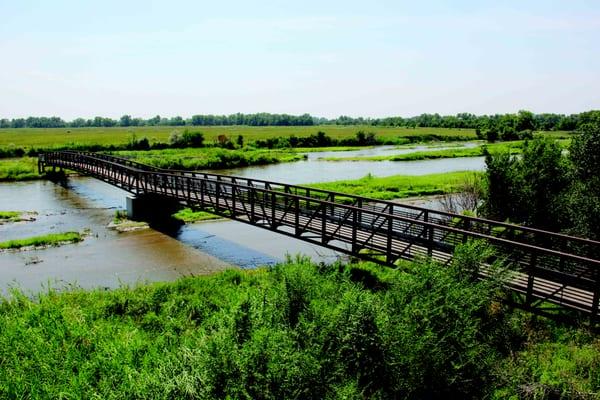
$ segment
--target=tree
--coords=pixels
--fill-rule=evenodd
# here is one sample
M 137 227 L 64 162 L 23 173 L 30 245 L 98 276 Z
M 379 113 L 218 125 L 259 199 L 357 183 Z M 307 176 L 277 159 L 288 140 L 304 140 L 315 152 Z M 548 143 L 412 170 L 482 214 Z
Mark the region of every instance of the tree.
M 569 152 L 569 158 L 572 166 L 571 175 L 572 188 L 568 197 L 568 216 L 566 220 L 572 223 L 571 231 L 576 234 L 595 239 L 600 239 L 600 122 L 594 122 L 583 125 L 579 131 L 579 135 L 573 139 Z
M 120 118 L 119 125 L 125 127 L 131 126 L 131 119 L 132 119 L 130 115 L 124 115 Z
M 560 221 L 564 212 L 563 196 L 568 186 L 567 170 L 562 158 L 560 146 L 554 141 L 542 138 L 537 138 L 524 144 L 522 157 L 512 157 L 507 151 L 493 155 L 486 151 L 486 171 L 487 189 L 482 210 L 484 214 L 490 218 L 515 222 L 550 230 L 558 231 L 561 227 Z
M 535 126 L 534 115 L 532 112 L 524 110 L 520 110 L 517 115 L 516 130 L 518 132 L 526 130 L 535 130 Z

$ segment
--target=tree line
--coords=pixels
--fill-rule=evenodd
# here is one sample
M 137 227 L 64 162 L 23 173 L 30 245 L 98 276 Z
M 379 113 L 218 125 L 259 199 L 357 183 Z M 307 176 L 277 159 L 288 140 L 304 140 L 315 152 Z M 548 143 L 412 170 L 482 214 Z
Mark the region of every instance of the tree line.
M 130 115 L 124 115 L 118 119 L 97 116 L 91 119 L 77 118 L 68 122 L 59 117 L 35 117 L 8 119 L 0 119 L 0 128 L 28 128 L 101 127 L 170 126 L 231 126 L 235 125 L 254 126 L 301 126 L 324 125 L 364 125 L 415 128 L 419 127 L 436 128 L 474 129 L 486 132 L 491 132 L 492 136 L 513 135 L 514 132 L 533 131 L 574 131 L 598 118 L 600 111 L 594 110 L 571 115 L 547 113 L 537 114 L 522 109 L 519 113 L 487 115 L 477 115 L 469 113 L 460 113 L 456 115 L 424 114 L 408 118 L 402 117 L 370 118 L 342 116 L 332 119 L 315 117 L 308 114 L 296 115 L 263 113 L 245 114 L 239 113 L 227 115 L 198 114 L 186 119 L 180 116 L 168 118 L 157 115 L 149 119 L 135 118 Z

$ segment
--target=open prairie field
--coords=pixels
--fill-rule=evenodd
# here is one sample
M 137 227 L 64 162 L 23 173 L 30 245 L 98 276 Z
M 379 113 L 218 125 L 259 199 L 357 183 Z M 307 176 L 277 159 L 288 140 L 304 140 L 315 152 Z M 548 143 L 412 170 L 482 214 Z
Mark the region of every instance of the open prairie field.
M 457 140 L 476 139 L 475 131 L 470 129 L 418 128 L 359 126 L 320 125 L 322 126 L 275 126 L 261 127 L 239 126 L 156 126 L 132 127 L 90 128 L 40 128 L 0 129 L 0 146 L 7 146 L 13 144 L 18 147 L 31 148 L 62 146 L 70 144 L 91 144 L 108 145 L 125 143 L 134 133 L 138 138 L 146 137 L 151 141 L 167 142 L 171 133 L 175 130 L 183 131 L 185 129 L 202 132 L 207 142 L 213 141 L 220 135 L 225 135 L 233 139 L 239 135 L 243 136 L 246 143 L 261 139 L 295 136 L 302 137 L 311 135 L 321 131 L 334 138 L 354 137 L 358 131 L 373 132 L 380 138 L 415 137 L 421 136 L 425 138 L 435 135 Z

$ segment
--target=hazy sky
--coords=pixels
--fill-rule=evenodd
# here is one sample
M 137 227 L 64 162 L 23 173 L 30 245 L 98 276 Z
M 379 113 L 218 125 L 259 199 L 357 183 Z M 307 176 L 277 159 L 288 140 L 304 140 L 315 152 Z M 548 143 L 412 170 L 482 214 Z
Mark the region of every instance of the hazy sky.
M 115 1 L 52 1 L 0 0 L 0 117 L 55 115 L 68 119 L 98 115 L 116 117 L 126 113 L 141 117 L 181 115 L 185 117 L 200 113 L 228 114 L 237 112 L 308 113 L 319 116 L 410 116 L 426 112 L 452 114 L 460 112 L 501 113 L 527 109 L 537 112 L 571 113 L 600 108 L 600 0 L 442 1 L 313 0 L 292 1 Z

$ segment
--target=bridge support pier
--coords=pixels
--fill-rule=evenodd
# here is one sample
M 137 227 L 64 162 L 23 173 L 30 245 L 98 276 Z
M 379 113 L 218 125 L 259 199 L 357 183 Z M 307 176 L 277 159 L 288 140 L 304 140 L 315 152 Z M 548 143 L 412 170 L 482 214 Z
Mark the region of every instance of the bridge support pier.
M 149 222 L 163 222 L 172 220 L 172 214 L 176 213 L 182 206 L 177 201 L 156 195 L 148 194 L 127 196 L 126 201 L 127 218 L 134 220 L 143 220 Z

